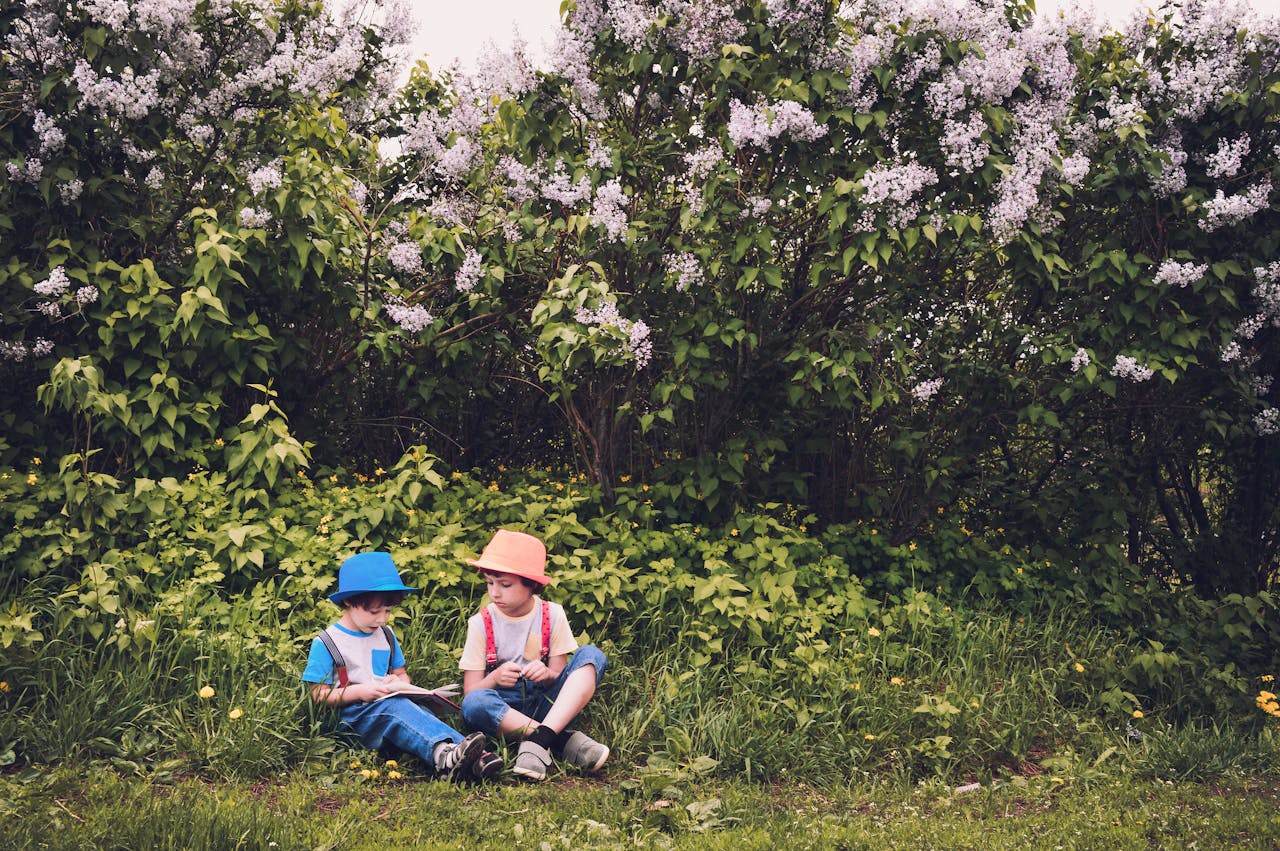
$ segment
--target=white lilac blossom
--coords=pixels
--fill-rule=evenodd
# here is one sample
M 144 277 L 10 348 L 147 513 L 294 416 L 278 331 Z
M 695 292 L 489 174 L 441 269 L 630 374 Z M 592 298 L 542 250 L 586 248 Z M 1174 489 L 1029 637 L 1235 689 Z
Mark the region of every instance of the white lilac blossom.
M 92 286 L 84 286 L 77 289 L 74 295 L 76 302 L 82 306 L 96 302 L 99 297 L 99 292 L 97 288 Z
M 1073 187 L 1078 187 L 1083 183 L 1089 172 L 1091 165 L 1089 156 L 1084 153 L 1078 152 L 1062 159 L 1060 170 L 1064 182 Z
M 628 219 L 625 208 L 628 199 L 623 190 L 619 179 L 615 178 L 597 188 L 590 218 L 592 223 L 604 229 L 611 241 L 618 241 L 625 237 L 628 225 Z
M 652 356 L 652 342 L 649 338 L 650 330 L 649 326 L 641 320 L 632 321 L 621 317 L 615 302 L 606 302 L 596 309 L 578 308 L 575 312 L 575 321 L 587 326 L 614 327 L 626 334 L 625 348 L 635 361 L 637 369 L 643 369 L 649 362 Z
M 1169 158 L 1169 162 L 1164 164 L 1159 176 L 1153 180 L 1153 189 L 1158 197 L 1167 197 L 1184 189 L 1187 184 L 1187 176 L 1184 167 L 1188 158 L 1187 153 L 1180 148 L 1181 140 L 1180 134 L 1173 142 L 1173 146 L 1167 148 L 1157 146 L 1154 150 L 1165 155 Z
M 772 199 L 765 197 L 752 197 L 747 200 L 748 210 L 750 214 L 753 218 L 762 218 L 772 209 L 773 203 Z
M 482 256 L 475 249 L 467 249 L 462 263 L 455 276 L 455 286 L 458 291 L 466 293 L 471 292 L 483 276 Z
M 58 302 L 50 301 L 37 303 L 36 310 L 39 312 L 52 319 L 59 319 L 62 315 L 62 308 Z
M 65 204 L 70 204 L 79 198 L 83 191 L 84 186 L 83 181 L 78 178 L 74 178 L 58 185 L 59 199 Z
M 598 138 L 593 136 L 589 141 L 589 151 L 586 163 L 587 167 L 605 169 L 612 167 L 613 157 L 613 152 L 609 147 L 601 142 Z
M 1156 270 L 1153 281 L 1157 285 L 1164 285 L 1183 288 L 1202 279 L 1209 269 L 1208 264 L 1183 263 L 1172 259 L 1167 259 Z
M 981 166 L 990 150 L 988 143 L 981 138 L 987 127 L 986 118 L 979 112 L 974 112 L 964 122 L 949 118 L 944 121 L 942 137 L 940 141 L 946 162 L 952 166 L 966 172 L 972 172 Z
M 431 217 L 444 221 L 454 227 L 464 227 L 477 213 L 477 202 L 466 196 L 453 194 L 438 197 L 428 209 L 428 213 Z
M 667 255 L 664 262 L 667 277 L 675 279 L 675 287 L 678 292 L 685 292 L 694 287 L 700 286 L 703 282 L 703 272 L 697 257 L 688 251 L 677 254 Z
M 607 18 L 616 38 L 628 46 L 635 53 L 644 52 L 649 46 L 649 34 L 656 22 L 655 11 L 652 4 L 638 0 L 613 0 L 609 4 Z
M 47 298 L 58 298 L 67 292 L 70 286 L 70 280 L 64 268 L 60 266 L 53 269 L 45 280 L 35 285 L 34 289 L 36 293 Z
M 716 144 L 711 144 L 683 156 L 688 169 L 678 183 L 678 188 L 692 214 L 696 215 L 702 212 L 705 206 L 704 188 L 707 180 L 724 158 L 723 150 Z
M 158 190 L 164 185 L 165 177 L 164 171 L 157 166 L 153 166 L 149 171 L 144 181 L 145 185 L 152 190 Z
M 1276 408 L 1269 408 L 1255 415 L 1253 422 L 1256 433 L 1260 436 L 1268 436 L 1280 433 L 1280 409 Z
M 40 154 L 45 156 L 57 153 L 64 146 L 66 139 L 65 133 L 59 128 L 53 120 L 42 111 L 37 111 L 33 119 L 33 128 L 38 137 L 37 144 L 37 150 Z
M 730 104 L 730 116 L 726 131 L 730 140 L 738 149 L 754 145 L 768 150 L 772 140 L 785 134 L 798 141 L 814 141 L 826 135 L 828 128 L 817 124 L 812 112 L 800 104 L 789 100 L 783 100 L 763 103 L 751 108 L 735 98 Z
M 1270 391 L 1275 378 L 1271 375 L 1253 375 L 1251 382 L 1251 389 L 1255 396 L 1260 398 L 1267 395 Z
M 943 384 L 943 379 L 936 378 L 919 383 L 912 389 L 911 394 L 917 401 L 923 402 L 927 402 L 933 398 L 939 391 Z
M 861 202 L 865 208 L 856 223 L 858 231 L 869 231 L 875 228 L 875 216 L 877 212 L 885 212 L 890 227 L 901 228 L 907 226 L 920 215 L 921 204 L 916 198 L 924 188 L 937 183 L 938 175 L 933 169 L 914 162 L 876 164 L 864 174 L 861 181 L 864 191 Z
M 563 162 L 557 162 L 552 171 L 542 183 L 542 196 L 548 200 L 559 203 L 567 207 L 572 207 L 591 196 L 591 184 L 589 178 L 585 176 L 580 177 L 577 181 L 572 181 L 570 176 L 566 173 Z
M 383 304 L 388 316 L 404 331 L 411 334 L 419 333 L 433 323 L 435 317 L 422 305 L 407 306 L 402 302 L 388 298 Z
M 1241 193 L 1229 196 L 1225 196 L 1222 190 L 1217 190 L 1214 198 L 1206 201 L 1203 206 L 1204 212 L 1202 227 L 1205 232 L 1212 232 L 1221 227 L 1239 224 L 1270 205 L 1269 197 L 1272 187 L 1270 180 L 1262 180 Z
M 1216 151 L 1206 157 L 1206 175 L 1211 178 L 1218 179 L 1235 177 L 1239 172 L 1244 158 L 1250 153 L 1250 139 L 1246 134 L 1233 141 L 1220 140 Z
M 441 154 L 436 164 L 436 172 L 446 178 L 456 180 L 463 180 L 472 169 L 480 156 L 480 145 L 476 140 L 465 136 L 459 138 Z
M 277 188 L 282 185 L 283 179 L 279 163 L 275 162 L 254 170 L 248 174 L 247 181 L 251 192 L 256 196 L 267 190 Z
M 390 264 L 399 274 L 409 276 L 416 275 L 422 272 L 424 268 L 420 245 L 416 242 L 409 240 L 394 243 L 387 251 L 387 259 Z
M 537 173 L 533 168 L 525 165 L 510 155 L 506 155 L 501 158 L 498 165 L 498 173 L 505 177 L 509 184 L 505 189 L 505 193 L 512 203 L 519 205 L 537 196 L 539 181 Z
M 1139 364 L 1135 358 L 1124 355 L 1118 355 L 1111 371 L 1113 376 L 1127 379 L 1136 382 L 1142 382 L 1151 378 L 1154 373 L 1151 368 Z
M 263 228 L 272 221 L 272 217 L 269 211 L 261 208 L 245 207 L 239 211 L 239 220 L 242 226 L 250 228 Z
M 668 25 L 668 37 L 673 45 L 695 59 L 719 59 L 723 45 L 737 43 L 746 33 L 746 26 L 735 17 L 735 9 L 738 4 L 721 0 L 663 0 L 662 9 L 675 18 L 675 22 Z
M 1079 372 L 1080 370 L 1089 365 L 1091 361 L 1090 356 L 1087 350 L 1083 348 L 1078 348 L 1071 358 L 1071 369 L 1073 373 Z

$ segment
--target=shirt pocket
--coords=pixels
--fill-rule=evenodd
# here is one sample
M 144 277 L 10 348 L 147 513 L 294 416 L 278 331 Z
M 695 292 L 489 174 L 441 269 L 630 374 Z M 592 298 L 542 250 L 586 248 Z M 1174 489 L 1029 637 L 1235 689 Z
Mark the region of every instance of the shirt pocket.
M 381 677 L 387 675 L 389 669 L 390 655 L 391 651 L 388 649 L 375 649 L 371 651 L 371 663 L 372 671 L 375 677 Z

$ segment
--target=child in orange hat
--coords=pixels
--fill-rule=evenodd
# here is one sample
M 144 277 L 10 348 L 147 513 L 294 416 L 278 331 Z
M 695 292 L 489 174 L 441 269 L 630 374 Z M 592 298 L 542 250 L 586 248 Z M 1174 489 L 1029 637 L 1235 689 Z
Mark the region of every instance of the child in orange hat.
M 513 769 L 514 774 L 532 780 L 544 780 L 554 756 L 585 770 L 598 770 L 608 758 L 609 748 L 569 726 L 590 700 L 607 665 L 606 656 L 594 645 L 578 647 L 562 606 L 544 600 L 536 593 L 552 581 L 546 574 L 546 548 L 538 538 L 522 532 L 497 530 L 479 558 L 466 560 L 484 575 L 490 602 L 469 620 L 467 638 L 459 665 L 463 673 L 462 719 L 471 727 L 494 736 L 522 738 Z

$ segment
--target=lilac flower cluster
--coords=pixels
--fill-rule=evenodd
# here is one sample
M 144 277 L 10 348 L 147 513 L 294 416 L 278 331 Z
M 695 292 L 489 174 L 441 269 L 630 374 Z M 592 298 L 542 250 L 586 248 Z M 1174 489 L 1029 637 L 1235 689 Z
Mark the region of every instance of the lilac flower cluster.
M 750 107 L 735 98 L 730 105 L 730 115 L 727 131 L 730 140 L 738 149 L 754 145 L 765 149 L 769 148 L 772 140 L 786 134 L 794 139 L 802 141 L 814 141 L 827 135 L 827 128 L 816 123 L 813 113 L 801 104 L 787 100 L 762 103 L 754 107 Z
M 44 338 L 38 338 L 28 345 L 20 341 L 10 341 L 0 340 L 0 358 L 15 362 L 22 362 L 29 358 L 37 358 L 46 356 L 54 351 L 54 342 Z
M 625 208 L 629 200 L 623 190 L 619 179 L 615 178 L 597 188 L 590 218 L 592 223 L 604 229 L 611 241 L 620 241 L 625 237 L 628 226 L 628 218 Z
M 280 187 L 284 181 L 281 171 L 280 161 L 277 161 L 261 167 L 249 173 L 246 179 L 251 192 L 256 196 L 268 190 Z
M 1157 286 L 1163 285 L 1184 288 L 1202 279 L 1209 269 L 1208 264 L 1198 264 L 1190 262 L 1181 262 L 1167 258 L 1156 270 L 1153 281 Z
M 424 266 L 420 246 L 417 242 L 410 240 L 403 240 L 395 243 L 387 249 L 387 259 L 390 264 L 399 274 L 407 276 L 414 276 L 422 273 Z
M 1167 156 L 1169 160 L 1163 167 L 1159 175 L 1152 182 L 1153 190 L 1158 197 L 1167 197 L 1186 188 L 1187 182 L 1185 167 L 1188 157 L 1187 153 L 1181 149 L 1182 142 L 1181 134 L 1174 131 L 1170 135 L 1164 146 L 1155 146 L 1156 151 Z
M 1204 202 L 1203 209 L 1202 229 L 1206 232 L 1212 232 L 1222 227 L 1239 224 L 1270 205 L 1269 197 L 1273 186 L 1268 178 L 1260 181 L 1241 193 L 1226 196 L 1221 189 L 1217 190 L 1214 197 Z
M 1090 356 L 1087 350 L 1083 348 L 1077 348 L 1070 361 L 1071 366 L 1071 370 L 1074 374 L 1090 364 L 1091 360 Z
M 242 226 L 255 229 L 260 228 L 264 228 L 271 222 L 273 217 L 269 211 L 263 208 L 251 207 L 245 207 L 240 210 L 238 218 Z
M 677 254 L 669 254 L 664 259 L 664 266 L 667 277 L 675 279 L 675 287 L 678 292 L 685 292 L 694 287 L 701 286 L 704 280 L 703 271 L 697 257 L 689 252 L 682 252 Z
M 691 153 L 685 154 L 684 158 L 687 168 L 678 185 L 678 189 L 691 213 L 695 215 L 701 213 L 705 205 L 704 187 L 708 179 L 722 161 L 724 156 L 723 151 L 718 144 L 710 144 Z
M 911 394 L 918 402 L 927 402 L 933 398 L 939 391 L 944 383 L 942 378 L 936 378 L 919 383 L 912 389 Z
M 650 47 L 650 33 L 656 23 L 655 10 L 652 4 L 639 0 L 611 0 L 607 14 L 607 18 L 616 38 L 625 44 L 634 52 L 642 52 Z
M 576 321 L 584 326 L 612 327 L 621 331 L 626 336 L 622 346 L 634 359 L 637 370 L 645 368 L 652 358 L 652 342 L 649 338 L 650 332 L 649 326 L 641 320 L 631 321 L 620 316 L 615 302 L 604 302 L 595 311 L 584 307 L 576 309 L 575 316 Z
M 1111 375 L 1135 382 L 1142 382 L 1151 378 L 1154 374 L 1152 368 L 1139 364 L 1136 359 L 1130 356 L 1118 355 L 1111 371 Z
M 434 318 L 430 312 L 420 304 L 410 306 L 397 299 L 389 297 L 383 303 L 384 308 L 392 320 L 404 331 L 411 334 L 416 334 L 427 328 L 434 322 Z
M 738 4 L 724 0 L 663 0 L 662 9 L 676 19 L 669 26 L 669 39 L 673 46 L 695 59 L 719 59 L 723 45 L 737 43 L 746 33 L 746 26 L 735 15 Z
M 459 292 L 468 293 L 472 291 L 482 278 L 484 273 L 481 255 L 476 250 L 468 248 L 465 252 L 463 261 L 455 276 L 455 287 Z
M 861 180 L 864 191 L 861 199 L 864 209 L 855 226 L 858 231 L 869 231 L 875 229 L 875 217 L 878 212 L 886 213 L 888 226 L 902 229 L 918 218 L 921 212 L 921 202 L 917 197 L 922 190 L 937 183 L 938 176 L 935 170 L 915 162 L 899 163 L 884 163 L 874 166 L 865 173 Z
M 1250 138 L 1245 134 L 1233 141 L 1227 140 L 1220 140 L 1217 150 L 1206 157 L 1206 175 L 1215 179 L 1236 177 L 1241 167 L 1243 159 L 1248 155 L 1251 147 Z
M 1268 436 L 1280 433 L 1280 409 L 1274 408 L 1268 408 L 1255 415 L 1253 419 L 1253 423 L 1256 433 L 1260 436 Z
M 67 292 L 70 286 L 70 279 L 62 265 L 53 269 L 44 281 L 35 284 L 34 291 L 38 294 L 47 298 L 54 299 L 59 298 Z

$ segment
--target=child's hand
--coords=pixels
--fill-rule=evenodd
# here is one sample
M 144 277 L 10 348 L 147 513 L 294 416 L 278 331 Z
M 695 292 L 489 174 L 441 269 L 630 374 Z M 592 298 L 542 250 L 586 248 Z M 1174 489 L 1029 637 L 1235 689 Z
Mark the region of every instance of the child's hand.
M 383 678 L 372 682 L 356 686 L 360 691 L 358 699 L 364 702 L 371 702 L 392 693 L 392 690 Z
M 497 686 L 506 688 L 514 686 L 518 681 L 522 675 L 523 669 L 514 662 L 506 662 L 499 666 L 493 671 L 492 676 Z
M 543 682 L 554 679 L 554 675 L 541 660 L 535 660 L 526 664 L 522 674 L 525 679 L 531 682 Z

